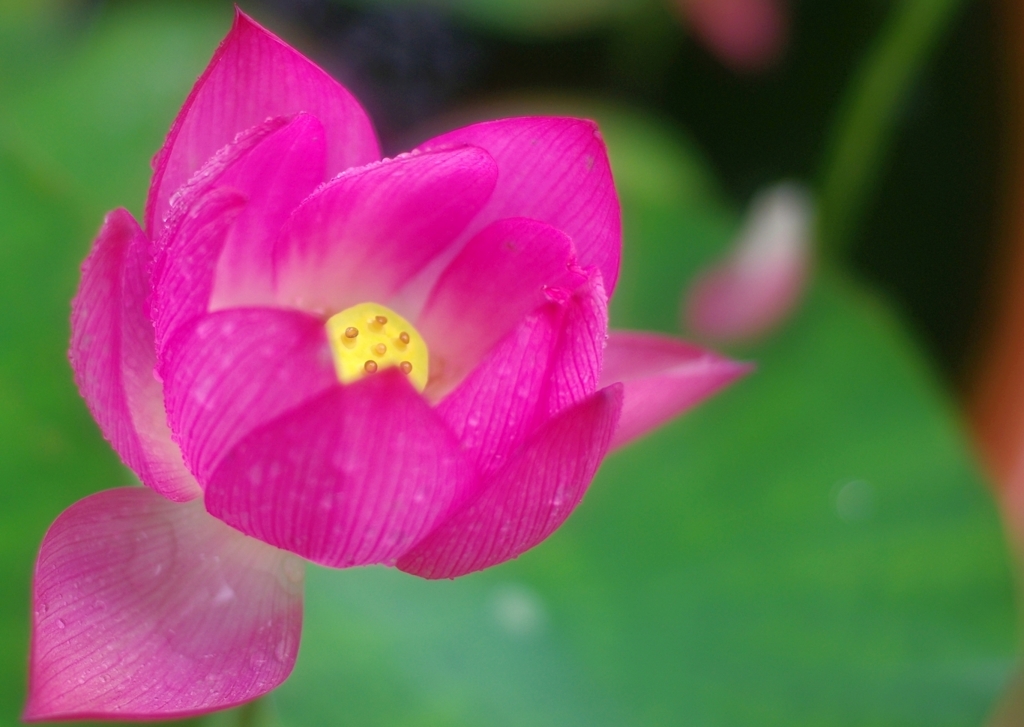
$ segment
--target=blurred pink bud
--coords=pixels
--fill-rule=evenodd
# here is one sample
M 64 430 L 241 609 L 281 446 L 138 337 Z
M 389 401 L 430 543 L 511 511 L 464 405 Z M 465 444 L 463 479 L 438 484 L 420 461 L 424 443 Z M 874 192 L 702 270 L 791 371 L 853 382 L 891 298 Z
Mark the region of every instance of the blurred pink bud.
M 791 184 L 782 184 L 761 193 L 752 203 L 745 226 L 725 260 L 699 277 L 691 289 L 685 303 L 684 316 L 689 329 L 710 340 L 735 341 L 757 337 L 782 322 L 798 302 L 807 276 L 810 258 L 810 234 L 813 212 L 810 197 L 802 187 Z
M 757 71 L 765 69 L 777 61 L 786 43 L 788 31 L 787 14 L 785 0 L 675 0 L 694 31 L 696 37 L 725 63 L 738 71 Z

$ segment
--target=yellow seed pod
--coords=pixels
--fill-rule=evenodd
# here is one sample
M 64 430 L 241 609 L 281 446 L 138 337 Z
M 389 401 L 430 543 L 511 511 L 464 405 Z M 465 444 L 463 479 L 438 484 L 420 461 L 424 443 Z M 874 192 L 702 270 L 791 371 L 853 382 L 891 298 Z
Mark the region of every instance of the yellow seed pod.
M 421 392 L 426 388 L 429 372 L 429 351 L 423 338 L 407 320 L 383 305 L 367 302 L 353 306 L 334 315 L 326 323 L 326 330 L 330 343 L 338 378 L 343 383 L 350 383 L 389 367 L 397 367 L 406 374 L 415 388 Z

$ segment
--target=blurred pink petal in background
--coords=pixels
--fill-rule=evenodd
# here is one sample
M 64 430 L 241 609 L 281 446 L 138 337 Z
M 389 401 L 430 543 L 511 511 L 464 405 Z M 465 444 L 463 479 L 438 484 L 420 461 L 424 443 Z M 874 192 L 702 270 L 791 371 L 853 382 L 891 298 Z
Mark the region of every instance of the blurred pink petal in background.
M 813 212 L 810 197 L 803 188 L 789 183 L 779 185 L 761 193 L 752 203 L 745 226 L 725 259 L 699 277 L 685 296 L 683 314 L 686 327 L 703 338 L 723 342 L 751 339 L 768 332 L 786 319 L 800 299 L 810 267 Z
M 726 64 L 735 70 L 747 72 L 759 71 L 771 66 L 779 59 L 786 45 L 788 33 L 788 14 L 785 0 L 674 0 L 696 37 Z

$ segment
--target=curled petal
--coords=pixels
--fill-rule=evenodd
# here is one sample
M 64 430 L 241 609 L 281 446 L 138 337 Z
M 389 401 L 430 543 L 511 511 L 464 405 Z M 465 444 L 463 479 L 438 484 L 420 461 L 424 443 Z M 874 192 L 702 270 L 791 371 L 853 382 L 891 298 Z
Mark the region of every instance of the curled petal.
M 574 289 L 587 279 L 575 266 L 575 254 L 569 237 L 549 225 L 528 219 L 512 218 L 493 223 L 474 236 L 446 269 L 436 283 L 417 322 L 418 329 L 430 343 L 432 379 L 431 384 L 435 391 L 444 392 L 463 379 L 491 347 L 507 333 L 528 313 L 544 303 L 550 288 Z
M 783 183 L 762 194 L 754 201 L 745 227 L 728 257 L 718 266 L 704 273 L 695 283 L 687 298 L 685 313 L 689 329 L 711 340 L 731 341 L 755 338 L 781 323 L 793 310 L 802 294 L 810 265 L 812 208 L 808 194 L 801 187 Z
M 618 381 L 624 385 L 624 398 L 620 422 L 611 445 L 613 449 L 623 446 L 684 412 L 752 370 L 750 365 L 735 362 L 669 337 L 647 333 L 612 331 L 605 351 L 601 385 L 606 386 Z
M 498 171 L 489 155 L 481 149 L 464 147 L 439 152 L 411 154 L 349 171 L 337 177 L 304 202 L 288 221 L 275 250 L 278 298 L 282 304 L 329 315 L 364 301 L 386 303 L 397 290 L 454 241 L 491 195 Z
M 598 271 L 593 277 L 575 290 L 548 288 L 549 301 L 534 310 L 497 344 L 459 385 L 437 405 L 437 411 L 458 438 L 462 449 L 485 478 L 508 461 L 535 430 L 556 414 L 592 395 L 596 389 L 600 375 L 607 322 L 606 302 Z
M 273 246 L 282 226 L 296 206 L 322 182 L 324 164 L 324 129 L 317 119 L 307 114 L 299 114 L 293 119 L 274 118 L 246 131 L 212 157 L 172 198 L 162 237 L 156 241 L 159 250 L 154 278 L 158 291 L 162 277 L 179 278 L 175 291 L 162 290 L 159 302 L 172 310 L 184 308 L 192 313 L 213 308 L 272 303 L 274 299 Z M 217 199 L 223 209 L 207 210 Z M 206 238 L 199 245 L 195 238 L 197 234 Z M 180 297 L 191 298 L 188 302 L 176 300 Z
M 460 385 L 437 405 L 437 411 L 459 440 L 461 448 L 484 476 L 501 467 L 537 426 L 539 404 L 548 382 L 552 356 L 559 342 L 565 316 L 561 306 L 551 303 L 540 307 L 529 315 L 497 345 Z
M 495 220 L 511 217 L 527 217 L 547 223 L 569 235 L 575 246 L 581 266 L 600 268 L 608 292 L 613 292 L 619 271 L 621 240 L 621 216 L 605 145 L 595 124 L 585 120 L 549 117 L 531 117 L 501 120 L 467 126 L 426 142 L 420 149 L 438 149 L 460 144 L 470 144 L 487 150 L 497 163 L 499 171 L 498 184 L 489 202 L 467 231 L 465 240 Z
M 273 245 L 282 226 L 295 207 L 323 182 L 325 161 L 325 142 L 323 125 L 310 114 L 299 114 L 291 120 L 271 119 L 247 131 L 208 161 L 172 199 L 169 216 L 161 242 L 179 237 L 178 229 L 202 198 L 218 187 L 225 187 L 240 194 L 248 203 L 229 230 L 218 259 L 214 261 L 217 270 L 211 303 L 214 308 L 273 302 Z
M 194 715 L 239 704 L 275 688 L 292 670 L 301 632 L 303 564 L 293 556 L 247 537 L 209 516 L 198 501 L 185 504 L 171 502 L 143 488 L 124 488 L 99 492 L 71 506 L 51 526 L 40 549 L 33 588 L 33 628 L 28 700 L 23 717 L 31 721 L 66 719 L 149 719 Z
M 170 198 L 205 162 L 242 132 L 273 117 L 289 117 L 304 111 L 317 117 L 325 128 L 327 140 L 326 175 L 330 176 L 350 167 L 365 164 L 379 158 L 379 151 L 372 127 L 364 111 L 348 91 L 303 56 L 239 11 L 231 31 L 219 47 L 179 113 L 161 150 L 154 159 L 154 175 L 147 202 L 146 227 L 154 239 L 159 237 L 168 211 Z
M 546 415 L 550 417 L 588 398 L 598 389 L 603 365 L 603 351 L 608 335 L 608 321 L 607 298 L 599 270 L 592 270 L 586 283 L 570 293 L 566 290 L 565 314 L 558 347 L 553 355 L 545 397 Z
M 156 364 L 153 327 L 145 313 L 149 284 L 150 242 L 127 210 L 119 209 L 109 214 L 83 267 L 79 289 L 72 303 L 70 357 L 78 387 L 105 436 L 124 461 L 144 483 L 172 500 L 184 501 L 201 495 L 200 488 L 186 468 L 166 422 L 161 385 L 153 373 Z
M 217 265 L 216 280 L 210 303 L 211 309 L 273 303 L 274 297 L 273 246 L 282 227 L 294 209 L 320 185 L 324 176 L 325 158 L 325 134 L 323 126 L 316 118 L 307 114 L 299 114 L 292 122 L 261 144 L 223 177 L 220 183 L 240 191 L 247 197 L 249 203 L 231 229 Z
M 273 117 L 238 134 L 232 142 L 223 147 L 203 164 L 173 195 L 168 204 L 168 210 L 162 224 L 159 237 L 153 238 L 158 249 L 166 246 L 167 240 L 175 238 L 178 229 L 193 211 L 196 203 L 216 187 L 222 178 L 250 153 L 289 124 L 289 120 L 282 117 Z
M 427 537 L 399 559 L 397 565 L 400 570 L 429 579 L 453 578 L 498 564 L 515 557 L 538 544 L 556 530 L 581 501 L 607 450 L 617 423 L 622 401 L 621 386 L 612 386 L 552 419 L 533 436 L 528 444 L 471 499 Z
M 153 293 L 150 310 L 155 336 L 155 346 L 159 355 L 167 341 L 179 326 L 207 313 L 214 284 L 216 264 L 233 224 L 247 204 L 244 196 L 228 188 L 217 188 L 198 199 L 159 255 L 153 273 Z
M 164 383 L 168 420 L 187 463 L 200 482 L 205 484 L 223 455 L 252 430 L 336 385 L 337 381 L 322 321 L 301 312 L 277 309 L 245 308 L 214 312 L 181 327 L 165 348 L 160 370 Z
M 395 368 L 346 386 L 339 385 L 250 434 L 223 459 L 206 488 L 206 505 L 209 512 L 236 528 L 263 541 L 327 566 L 344 567 L 378 563 L 393 564 L 399 555 L 430 531 L 474 482 L 454 438 L 436 414 Z

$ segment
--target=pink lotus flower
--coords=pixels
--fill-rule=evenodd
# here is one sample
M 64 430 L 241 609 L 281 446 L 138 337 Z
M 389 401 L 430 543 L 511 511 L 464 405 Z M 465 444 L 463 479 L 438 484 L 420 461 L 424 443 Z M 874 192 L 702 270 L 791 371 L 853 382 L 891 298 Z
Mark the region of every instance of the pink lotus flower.
M 281 684 L 294 665 L 301 629 L 303 558 L 335 568 L 382 563 L 425 578 L 452 578 L 512 559 L 549 536 L 579 503 L 605 454 L 693 405 L 739 376 L 745 368 L 663 336 L 607 332 L 607 304 L 619 270 L 620 217 L 605 148 L 593 123 L 563 118 L 520 118 L 470 126 L 432 140 L 408 154 L 381 161 L 370 121 L 348 91 L 242 13 L 190 95 L 157 156 L 143 230 L 124 209 L 110 212 L 86 262 L 73 308 L 70 356 L 79 388 L 108 440 L 146 486 L 101 491 L 68 508 L 46 533 L 36 568 L 30 680 L 25 719 L 148 718 L 196 714 L 245 702 Z

